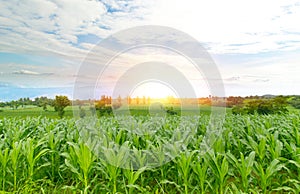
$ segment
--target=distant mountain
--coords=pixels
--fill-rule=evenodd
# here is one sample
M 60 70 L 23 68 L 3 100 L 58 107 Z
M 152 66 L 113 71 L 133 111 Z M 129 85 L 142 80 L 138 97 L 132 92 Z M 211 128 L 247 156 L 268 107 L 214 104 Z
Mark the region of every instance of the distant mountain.
M 266 94 L 260 97 L 265 98 L 275 98 L 276 96 L 277 95 Z

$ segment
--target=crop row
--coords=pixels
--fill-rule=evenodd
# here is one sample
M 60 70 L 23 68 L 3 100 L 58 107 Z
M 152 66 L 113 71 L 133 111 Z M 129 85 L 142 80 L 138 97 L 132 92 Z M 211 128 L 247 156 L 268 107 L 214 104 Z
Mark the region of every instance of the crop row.
M 96 120 L 91 118 L 82 120 L 68 119 L 31 118 L 24 119 L 8 118 L 0 120 L 0 190 L 4 193 L 221 193 L 300 193 L 300 114 L 288 114 L 286 115 L 228 115 L 221 126 L 211 125 L 209 116 L 168 116 L 164 118 L 154 118 L 145 116 L 129 117 L 102 117 Z

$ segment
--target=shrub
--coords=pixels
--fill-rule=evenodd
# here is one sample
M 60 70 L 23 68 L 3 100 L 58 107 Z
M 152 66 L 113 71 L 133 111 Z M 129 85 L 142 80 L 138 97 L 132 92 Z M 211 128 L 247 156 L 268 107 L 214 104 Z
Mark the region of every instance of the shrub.
M 98 116 L 108 116 L 113 114 L 113 111 L 111 106 L 105 106 L 103 107 L 96 107 L 97 113 L 98 111 Z
M 286 113 L 288 111 L 286 107 L 287 107 L 287 99 L 281 96 L 279 96 L 272 99 L 260 99 L 252 100 L 245 104 L 240 106 L 235 106 L 233 107 L 232 112 L 234 114 L 254 114 L 256 113 L 265 115 L 272 114 Z
M 86 116 L 86 112 L 80 105 L 79 110 L 79 114 L 80 118 L 84 118 Z
M 245 108 L 243 106 L 239 105 L 237 106 L 238 105 L 234 106 L 233 105 L 232 112 L 234 114 L 246 114 L 247 113 Z
M 175 111 L 173 107 L 166 107 L 165 110 L 168 115 L 176 115 L 179 114 Z
M 295 108 L 298 109 L 300 109 L 300 97 L 294 97 L 290 100 L 289 104 Z

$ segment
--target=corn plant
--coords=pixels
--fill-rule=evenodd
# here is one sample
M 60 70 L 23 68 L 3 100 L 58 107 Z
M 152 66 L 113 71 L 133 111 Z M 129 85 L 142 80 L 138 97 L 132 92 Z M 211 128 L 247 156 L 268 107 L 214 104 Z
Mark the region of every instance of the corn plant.
M 35 167 L 39 159 L 49 151 L 50 150 L 46 148 L 42 148 L 43 143 L 44 145 L 44 140 L 41 140 L 43 139 L 37 141 L 33 139 L 29 138 L 23 144 L 23 150 L 22 150 L 27 162 L 28 168 L 28 172 L 27 177 L 28 175 L 28 180 L 31 181 L 35 172 L 42 167 L 49 165 L 47 163 L 40 166 L 36 168 Z
M 134 188 L 136 188 L 140 190 L 140 191 L 144 191 L 139 187 L 140 186 L 135 184 L 135 183 L 143 172 L 148 169 L 146 168 L 148 167 L 143 167 L 137 170 L 134 170 L 132 166 L 131 167 L 127 167 L 127 168 L 122 170 L 123 173 L 125 178 L 127 179 L 127 182 L 126 187 L 130 188 L 129 189 L 128 193 L 131 194 L 134 192 Z
M 79 120 L 72 119 L 26 118 L 8 118 L 0 119 L 0 192 L 7 193 L 145 193 L 249 193 L 300 193 L 300 113 L 290 113 L 286 115 L 232 115 L 228 114 L 223 126 L 210 125 L 210 115 L 190 116 L 170 116 L 166 117 L 134 116 L 129 118 L 125 116 L 116 117 L 86 118 Z
M 51 162 L 51 179 L 53 183 L 55 181 L 55 177 L 57 173 L 58 170 L 56 166 L 57 166 L 57 161 L 59 161 L 59 147 L 61 143 L 63 135 L 63 132 L 61 131 L 57 131 L 55 135 L 54 132 L 55 131 L 49 131 L 47 134 L 47 142 L 49 149 L 50 158 Z
M 18 142 L 15 142 L 12 146 L 12 148 L 10 152 L 10 157 L 11 163 L 13 174 L 13 186 L 15 192 L 17 189 L 17 170 L 20 157 L 20 153 L 22 144 L 22 141 Z
M 199 185 L 198 186 L 200 189 L 200 191 L 202 194 L 207 193 L 208 187 L 207 183 L 209 179 L 208 176 L 207 172 L 208 168 L 208 163 L 206 162 L 205 161 L 203 156 L 199 156 L 194 160 L 193 160 L 192 164 L 193 172 L 194 172 L 196 176 L 195 175 L 196 180 Z
M 6 179 L 7 165 L 10 158 L 9 157 L 9 150 L 10 149 L 6 148 L 2 151 L 1 149 L 0 152 L 0 160 L 2 168 L 2 191 L 5 191 Z
M 120 147 L 112 144 L 109 145 L 109 148 L 102 148 L 104 149 L 103 158 L 102 162 L 105 167 L 106 174 L 112 186 L 112 193 L 116 193 L 117 191 L 117 179 L 121 172 L 120 166 L 121 167 L 125 167 L 126 161 L 128 158 L 128 143 L 126 143 L 121 146 Z
M 215 188 L 214 192 L 222 194 L 224 193 L 226 184 L 227 184 L 228 173 L 229 165 L 228 167 L 228 162 L 225 156 L 214 152 L 215 151 L 210 151 L 206 156 L 205 154 L 206 160 L 206 161 L 209 165 L 209 167 L 215 177 L 214 186 L 210 186 L 213 188 L 211 189 Z
M 229 153 L 227 153 L 227 157 L 229 161 L 230 161 L 232 165 L 237 167 L 238 173 L 239 174 L 241 179 L 242 185 L 244 192 L 246 192 L 248 191 L 248 187 L 250 180 L 249 181 L 249 176 L 252 171 L 254 161 L 255 157 L 255 153 L 253 150 L 246 159 L 243 153 L 240 153 L 240 159 L 237 159 L 233 154 Z
M 279 163 L 281 162 L 280 161 L 276 159 L 270 163 L 266 169 L 265 169 L 261 163 L 255 162 L 254 168 L 255 170 L 255 172 L 259 181 L 259 184 L 263 193 L 267 193 L 268 190 L 272 183 L 272 179 L 276 173 L 284 167 L 284 165 Z
M 192 161 L 194 158 L 194 156 L 197 152 L 197 150 L 193 150 L 195 151 L 188 151 L 184 152 L 178 157 L 177 162 L 177 168 L 179 172 L 179 176 L 182 177 L 183 181 L 184 189 L 185 193 L 187 194 L 189 193 L 188 188 L 188 187 L 190 180 L 192 177 L 190 176 L 192 168 Z
M 76 174 L 77 178 L 84 184 L 84 193 L 88 193 L 89 183 L 89 175 L 93 167 L 94 163 L 96 159 L 95 155 L 93 154 L 91 150 L 86 144 L 82 142 L 78 145 L 71 142 L 67 142 L 70 146 L 70 152 L 68 153 L 66 152 L 62 154 L 66 159 L 65 160 L 65 164 L 72 172 Z

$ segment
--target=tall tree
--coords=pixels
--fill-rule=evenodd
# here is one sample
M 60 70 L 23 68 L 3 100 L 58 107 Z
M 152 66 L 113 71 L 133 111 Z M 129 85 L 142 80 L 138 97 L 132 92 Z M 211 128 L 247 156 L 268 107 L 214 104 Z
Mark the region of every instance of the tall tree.
M 132 101 L 131 97 L 129 96 L 127 96 L 127 104 L 130 105 Z
M 55 109 L 58 113 L 59 117 L 62 118 L 65 112 L 64 110 L 67 106 L 71 105 L 71 101 L 69 100 L 67 96 L 56 96 L 55 98 L 54 105 Z

